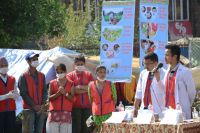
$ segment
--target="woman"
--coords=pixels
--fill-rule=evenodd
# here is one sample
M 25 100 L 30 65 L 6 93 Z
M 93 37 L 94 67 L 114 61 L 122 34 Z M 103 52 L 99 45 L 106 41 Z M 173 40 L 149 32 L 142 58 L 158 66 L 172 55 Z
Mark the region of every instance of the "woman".
M 66 78 L 66 66 L 63 64 L 59 64 L 61 65 L 56 66 L 56 75 L 57 79 L 55 79 L 50 82 L 49 93 L 49 112 L 46 126 L 47 132 L 48 133 L 71 133 L 72 131 L 72 120 L 71 116 L 72 106 L 72 102 L 74 94 L 73 90 L 73 82 L 70 80 Z
M 108 119 L 111 115 L 114 110 L 115 112 L 115 106 L 117 99 L 116 90 L 114 84 L 113 84 L 110 82 L 105 80 L 106 74 L 106 67 L 104 66 L 99 66 L 96 68 L 96 72 L 97 80 L 93 81 L 89 84 L 88 92 L 89 96 L 92 106 L 92 113 L 94 122 L 98 129 L 102 122 Z

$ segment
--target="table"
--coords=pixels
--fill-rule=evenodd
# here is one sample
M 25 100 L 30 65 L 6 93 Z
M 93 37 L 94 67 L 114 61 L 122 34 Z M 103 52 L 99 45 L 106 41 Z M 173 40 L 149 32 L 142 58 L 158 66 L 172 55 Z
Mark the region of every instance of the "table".
M 196 119 L 191 122 L 188 122 L 180 123 L 176 125 L 162 125 L 158 123 L 146 124 L 142 124 L 128 123 L 124 122 L 120 124 L 103 123 L 100 130 L 100 133 L 200 133 L 200 119 Z

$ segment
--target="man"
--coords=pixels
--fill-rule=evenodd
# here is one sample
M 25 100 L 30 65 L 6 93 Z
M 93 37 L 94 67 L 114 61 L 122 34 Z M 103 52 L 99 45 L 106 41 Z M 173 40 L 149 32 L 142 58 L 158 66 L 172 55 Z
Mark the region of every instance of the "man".
M 149 53 L 144 57 L 144 61 L 145 69 L 141 72 L 139 77 L 137 86 L 136 91 L 134 106 L 135 106 L 134 116 L 136 117 L 137 116 L 137 112 L 139 108 L 143 109 L 147 109 L 151 104 L 153 107 L 153 112 L 159 114 L 160 118 L 162 115 L 162 111 L 164 107 L 164 90 L 162 85 L 158 85 L 161 84 L 162 84 L 162 79 L 163 81 L 165 73 L 164 69 L 157 70 L 156 72 L 151 72 L 157 67 L 158 63 L 158 56 L 154 53 Z M 141 108 L 140 106 L 141 104 Z
M 82 55 L 78 55 L 77 57 L 76 55 L 74 62 L 75 66 L 75 70 L 69 73 L 68 75 L 70 79 L 74 82 L 75 93 L 75 97 L 73 105 L 72 116 L 72 133 L 88 133 L 88 130 L 86 124 L 87 117 L 88 119 L 91 114 L 91 107 L 88 95 L 88 86 L 89 82 L 94 80 L 93 76 L 92 75 L 89 71 L 86 71 L 85 64 L 85 57 Z
M 19 95 L 16 88 L 15 82 L 15 78 L 9 75 L 7 75 L 8 69 L 8 63 L 5 57 L 0 57 L 0 133 L 14 133 L 15 131 L 15 123 L 16 117 L 15 113 L 16 107 L 15 100 Z
M 47 97 L 47 89 L 46 85 L 45 78 L 44 74 L 38 71 L 37 70 L 36 68 L 39 64 L 38 60 L 39 54 L 35 54 L 34 52 L 31 52 L 27 54 L 25 58 L 29 66 L 29 67 L 28 71 L 27 71 L 20 76 L 18 86 L 20 90 L 20 95 L 22 96 L 23 102 L 23 112 L 22 131 L 24 133 L 42 133 L 44 121 L 46 116 L 45 115 L 41 110 L 42 109 Z
M 193 102 L 195 98 L 196 92 L 195 85 L 193 80 L 191 71 L 187 68 L 180 64 L 180 49 L 178 45 L 168 45 L 166 46 L 165 57 L 166 63 L 170 65 L 169 66 L 165 75 L 165 79 L 164 82 L 166 87 L 165 104 L 166 107 L 171 107 L 174 109 L 175 109 L 180 106 L 182 109 L 184 116 L 185 114 L 186 119 L 190 119 L 191 117 L 191 109 Z

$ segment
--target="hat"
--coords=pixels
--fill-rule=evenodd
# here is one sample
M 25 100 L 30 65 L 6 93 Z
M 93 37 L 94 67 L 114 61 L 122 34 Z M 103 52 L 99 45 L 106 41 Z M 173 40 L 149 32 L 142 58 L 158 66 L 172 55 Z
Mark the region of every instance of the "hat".
M 2 65 L 8 65 L 8 62 L 5 57 L 0 57 L 0 65 L 4 64 Z
M 33 56 L 39 57 L 39 54 L 37 54 L 32 51 L 30 52 L 25 56 L 25 60 L 29 60 L 33 57 L 35 57 Z

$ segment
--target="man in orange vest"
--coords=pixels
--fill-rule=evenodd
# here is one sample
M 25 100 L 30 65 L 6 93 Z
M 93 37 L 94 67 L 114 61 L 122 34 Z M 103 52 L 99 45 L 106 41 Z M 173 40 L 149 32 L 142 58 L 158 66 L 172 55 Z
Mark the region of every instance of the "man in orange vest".
M 38 60 L 39 54 L 35 54 L 34 52 L 31 52 L 27 54 L 25 58 L 29 66 L 29 67 L 28 71 L 27 71 L 20 76 L 18 86 L 20 90 L 20 95 L 22 96 L 23 102 L 23 114 L 22 129 L 22 133 L 42 133 L 44 122 L 46 116 L 45 114 L 41 112 L 41 110 L 46 101 L 47 97 L 47 89 L 46 85 L 45 78 L 44 74 L 38 71 L 37 70 L 36 68 L 39 64 Z
M 15 100 L 19 95 L 16 88 L 15 83 L 15 78 L 9 75 L 7 75 L 8 69 L 8 63 L 5 57 L 0 57 L 0 133 L 14 133 L 15 131 L 15 123 L 16 117 L 15 113 L 16 107 Z

